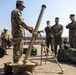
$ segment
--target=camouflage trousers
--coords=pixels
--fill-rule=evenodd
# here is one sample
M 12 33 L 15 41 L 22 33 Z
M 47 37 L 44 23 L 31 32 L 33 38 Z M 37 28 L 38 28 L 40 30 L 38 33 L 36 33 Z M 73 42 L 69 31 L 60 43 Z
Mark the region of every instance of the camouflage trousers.
M 69 43 L 71 48 L 76 48 L 76 36 L 69 36 Z
M 47 38 L 46 40 L 46 44 L 49 49 L 49 43 L 51 46 L 51 50 L 53 53 L 54 49 L 53 39 Z M 47 52 L 48 54 L 48 49 Z
M 57 52 L 57 48 L 58 50 L 57 46 L 59 45 L 59 49 L 62 50 L 63 45 L 62 47 L 62 38 L 60 37 L 56 38 L 54 38 L 54 52 L 56 56 Z
M 13 53 L 13 62 L 18 62 L 23 53 L 23 38 L 21 37 L 14 37 L 13 40 L 14 40 Z

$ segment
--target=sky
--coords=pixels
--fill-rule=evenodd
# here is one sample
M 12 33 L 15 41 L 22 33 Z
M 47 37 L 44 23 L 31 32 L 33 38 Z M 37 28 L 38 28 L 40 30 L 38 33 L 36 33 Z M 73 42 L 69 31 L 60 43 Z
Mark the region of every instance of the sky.
M 59 17 L 60 19 L 60 24 L 62 24 L 64 26 L 63 37 L 68 36 L 68 29 L 65 28 L 65 26 L 69 23 L 70 23 L 69 15 L 71 14 L 75 14 L 76 16 L 76 0 L 23 0 L 26 7 L 22 12 L 24 20 L 26 24 L 33 27 L 34 29 L 37 22 L 39 15 L 39 14 L 41 10 L 41 6 L 44 4 L 45 4 L 47 8 L 45 9 L 41 22 L 39 29 L 40 30 L 44 29 L 46 26 L 46 21 L 49 20 L 51 24 L 51 26 L 55 24 L 55 17 Z M 1 0 L 0 3 L 0 30 L 1 32 L 4 28 L 8 28 L 9 31 L 11 31 L 11 11 L 15 9 L 16 7 L 16 1 L 18 0 Z

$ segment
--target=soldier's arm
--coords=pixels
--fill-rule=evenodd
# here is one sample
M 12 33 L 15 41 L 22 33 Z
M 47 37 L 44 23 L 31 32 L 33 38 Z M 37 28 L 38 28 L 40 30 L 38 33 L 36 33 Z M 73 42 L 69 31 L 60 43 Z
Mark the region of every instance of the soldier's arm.
M 70 24 L 72 25 L 67 25 L 66 27 L 67 29 L 71 29 L 76 28 L 76 24 Z
M 19 12 L 18 11 L 16 15 L 17 23 L 27 30 L 29 30 L 29 26 L 25 24 L 24 19 L 23 21 L 22 14 Z
M 54 37 L 56 34 L 54 30 L 55 30 L 53 25 L 52 28 L 52 33 Z
M 53 39 L 54 35 L 53 31 L 52 26 L 50 30 L 51 30 L 51 31 L 50 35 Z
M 73 25 L 69 28 L 76 28 L 76 23 L 75 24 L 71 24 Z
M 66 26 L 67 30 L 68 29 L 72 26 L 69 24 L 67 25 Z
M 76 28 L 76 23 L 74 24 L 68 24 L 66 27 L 67 29 Z
M 63 32 L 63 25 L 61 25 L 61 28 L 58 34 L 59 35 L 61 35 Z

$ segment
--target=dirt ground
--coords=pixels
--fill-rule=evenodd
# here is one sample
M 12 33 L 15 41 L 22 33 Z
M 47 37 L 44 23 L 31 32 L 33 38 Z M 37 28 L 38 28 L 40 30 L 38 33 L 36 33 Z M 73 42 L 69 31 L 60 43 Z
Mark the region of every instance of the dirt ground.
M 46 57 L 44 55 L 43 58 L 42 65 L 41 66 L 39 65 L 35 68 L 35 72 L 37 72 L 32 75 L 76 75 L 76 65 L 74 64 L 64 63 L 60 63 L 60 65 L 61 65 L 64 70 L 65 68 L 64 73 L 65 74 L 58 74 L 62 71 L 61 70 L 56 62 L 52 57 L 52 56 L 51 57 L 49 54 L 48 59 L 45 64 L 45 61 Z M 9 50 L 7 50 L 9 55 L 5 55 L 3 58 L 0 58 L 0 75 L 2 75 L 3 71 L 4 63 L 8 62 L 12 62 L 12 54 L 13 50 L 11 49 Z M 31 56 L 30 60 L 37 62 L 39 64 L 40 64 L 40 57 L 41 59 L 40 55 L 36 55 L 38 56 Z M 24 54 L 20 60 L 21 61 L 22 61 L 25 55 Z M 39 47 L 38 46 L 38 48 L 39 48 Z

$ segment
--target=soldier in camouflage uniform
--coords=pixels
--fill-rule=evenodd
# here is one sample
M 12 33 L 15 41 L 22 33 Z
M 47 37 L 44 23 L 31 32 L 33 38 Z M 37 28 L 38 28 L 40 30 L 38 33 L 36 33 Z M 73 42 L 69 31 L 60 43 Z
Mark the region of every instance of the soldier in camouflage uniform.
M 18 62 L 20 57 L 21 57 L 22 53 L 23 53 L 22 48 L 23 50 L 23 39 L 25 32 L 24 34 L 24 29 L 25 29 L 32 33 L 33 29 L 34 28 L 27 26 L 29 25 L 26 25 L 22 17 L 22 15 L 21 11 L 23 11 L 24 7 L 25 9 L 24 2 L 22 1 L 17 1 L 16 4 L 16 9 L 15 9 L 11 12 L 11 16 L 12 30 L 12 34 L 14 43 L 13 52 L 13 60 L 14 62 Z
M 70 19 L 72 22 L 67 25 L 66 28 L 69 29 L 69 39 L 70 47 L 72 48 L 76 48 L 76 25 L 75 16 L 76 15 L 72 14 L 70 15 Z
M 54 50 L 53 41 L 53 37 L 54 39 L 52 32 L 52 27 L 50 25 L 50 21 L 47 21 L 47 27 L 45 27 L 46 37 L 46 44 L 49 49 L 49 44 L 51 44 L 51 48 L 52 54 Z M 48 54 L 48 49 L 47 52 Z
M 59 24 L 59 18 L 57 16 L 55 19 L 55 25 L 52 26 L 53 33 L 54 37 L 54 47 L 55 57 L 57 54 L 57 47 L 59 44 L 59 46 L 62 51 L 62 37 L 63 29 L 63 25 Z

